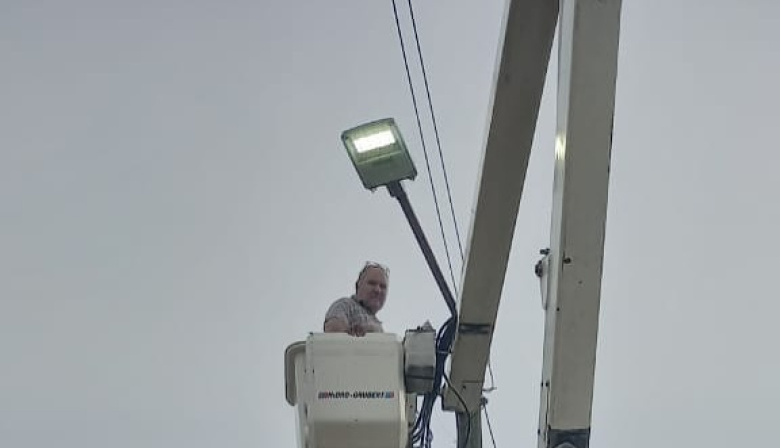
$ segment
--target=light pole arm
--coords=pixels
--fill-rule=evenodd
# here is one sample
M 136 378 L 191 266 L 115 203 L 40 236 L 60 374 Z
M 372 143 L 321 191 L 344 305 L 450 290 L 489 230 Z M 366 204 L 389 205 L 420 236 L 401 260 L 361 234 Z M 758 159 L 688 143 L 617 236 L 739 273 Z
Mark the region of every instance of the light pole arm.
M 400 181 L 388 183 L 387 188 L 391 196 L 397 199 L 411 228 L 428 265 L 452 315 L 456 316 L 457 312 L 454 298 L 442 272 L 437 262 L 434 254 L 412 207 L 407 195 L 400 182 Z

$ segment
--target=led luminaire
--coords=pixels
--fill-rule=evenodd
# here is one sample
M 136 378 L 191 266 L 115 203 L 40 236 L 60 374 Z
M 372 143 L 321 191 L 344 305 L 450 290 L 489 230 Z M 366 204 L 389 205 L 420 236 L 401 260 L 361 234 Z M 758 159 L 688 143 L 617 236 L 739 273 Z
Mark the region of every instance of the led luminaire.
M 402 137 L 393 119 L 386 118 L 361 125 L 343 132 L 341 138 L 349 156 L 365 188 L 372 190 L 379 186 L 387 185 L 391 183 L 406 179 L 414 179 L 417 173 Z
M 360 138 L 355 139 L 354 142 L 355 147 L 358 153 L 362 153 L 390 145 L 397 142 L 391 130 L 379 131 L 375 134 Z

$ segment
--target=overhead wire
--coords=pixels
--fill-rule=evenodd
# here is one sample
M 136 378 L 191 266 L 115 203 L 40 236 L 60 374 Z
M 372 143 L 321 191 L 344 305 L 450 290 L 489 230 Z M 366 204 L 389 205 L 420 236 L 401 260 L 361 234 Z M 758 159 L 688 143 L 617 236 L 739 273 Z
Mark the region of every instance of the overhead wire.
M 490 435 L 493 447 L 495 448 L 497 447 L 494 435 L 487 408 L 487 402 L 485 401 L 482 406 L 485 414 L 485 419 L 488 427 L 489 435 Z
M 432 441 L 432 433 L 430 429 L 430 423 L 434 404 L 440 392 L 446 359 L 449 355 L 456 328 L 457 314 L 456 310 L 451 307 L 451 315 L 439 330 L 436 340 L 436 372 L 434 378 L 433 392 L 424 395 L 421 407 L 412 430 L 412 442 L 418 446 L 424 448 L 429 448 Z M 428 154 L 426 146 L 414 87 L 411 77 L 406 49 L 401 28 L 397 5 L 395 0 L 391 0 L 397 32 L 409 88 L 429 179 L 441 235 L 444 243 L 451 278 L 454 286 L 455 281 L 442 220 Z
M 445 185 L 449 205 L 461 261 L 461 274 L 463 267 L 463 263 L 465 258 L 454 208 L 449 180 L 443 154 L 442 146 L 428 80 L 425 62 L 422 52 L 412 0 L 407 1 L 417 54 L 420 62 L 420 67 L 429 111 Z M 455 294 L 458 295 L 458 287 L 455 278 L 446 238 L 439 209 L 437 204 L 436 212 L 445 248 L 445 252 Z M 454 393 L 464 408 L 467 420 L 467 429 L 466 436 L 463 440 L 463 445 L 467 444 L 471 436 L 472 426 L 471 415 L 466 406 L 465 402 L 456 389 L 452 388 L 448 376 L 442 372 L 443 379 Z M 434 181 L 429 171 L 429 178 L 432 185 Z M 448 356 L 452 340 L 446 354 Z M 454 327 L 451 338 L 454 339 Z
M 413 8 L 412 4 L 412 0 L 407 0 L 418 56 L 420 60 L 421 71 L 431 118 L 436 144 L 438 151 L 449 204 L 457 242 L 462 262 L 464 261 L 464 253 L 461 240 L 459 228 L 455 214 L 450 185 L 443 154 L 440 136 L 434 110 L 433 102 L 431 97 L 427 74 L 423 57 Z
M 433 438 L 430 427 L 433 405 L 441 390 L 443 379 L 449 386 L 449 379 L 444 372 L 444 366 L 449 355 L 454 338 L 457 322 L 457 315 L 454 311 L 451 316 L 440 328 L 436 340 L 436 371 L 433 392 L 424 396 L 422 406 L 414 425 L 412 433 L 413 445 L 423 448 L 429 448 Z M 442 239 L 453 288 L 457 297 L 458 291 L 446 236 L 426 145 L 418 106 L 399 18 L 396 0 L 391 0 L 407 79 L 429 179 L 439 228 Z M 461 262 L 461 275 L 462 275 L 465 259 L 460 232 L 454 208 L 451 191 L 433 104 L 413 8 L 411 0 L 407 0 L 417 54 L 419 58 L 424 87 L 440 162 Z M 472 426 L 471 417 L 461 396 L 453 389 L 464 408 L 468 419 L 468 428 L 464 444 L 469 440 Z M 488 393 L 496 389 L 492 365 L 488 358 L 488 367 L 491 385 L 482 391 Z M 489 420 L 487 421 L 494 447 L 495 441 Z M 487 408 L 483 407 L 487 418 Z
M 458 223 L 454 208 L 452 194 L 442 148 L 441 141 L 429 85 L 425 63 L 421 48 L 416 22 L 412 0 L 407 0 L 416 47 L 420 63 L 422 76 L 434 134 L 440 162 L 453 224 L 461 261 L 461 276 L 465 261 L 465 257 Z M 490 386 L 485 388 L 485 392 L 491 392 L 496 389 L 492 363 L 488 359 L 488 369 L 490 380 Z M 452 271 L 452 266 L 447 248 L 446 238 L 442 235 L 445 245 L 445 249 L 456 296 L 458 296 L 457 284 L 454 279 L 454 274 Z M 439 222 L 441 227 L 441 219 L 439 216 Z M 437 204 L 437 216 L 439 211 Z
M 406 75 L 409 88 L 414 110 L 415 117 L 425 161 L 427 173 L 429 178 L 441 236 L 444 242 L 444 247 L 452 283 L 455 289 L 457 297 L 457 289 L 455 286 L 455 279 L 443 226 L 438 198 L 433 180 L 430 162 L 424 136 L 418 107 L 407 56 L 403 35 L 401 29 L 397 5 L 395 0 L 391 0 L 393 9 L 397 33 L 399 40 Z
M 407 0 L 418 56 L 420 60 L 421 70 L 427 100 L 440 161 L 451 215 L 457 243 L 461 260 L 461 276 L 465 258 L 459 227 L 453 204 L 451 189 L 443 154 L 442 146 L 428 80 L 427 73 L 419 39 L 419 34 L 417 29 L 412 0 Z M 496 390 L 494 373 L 492 366 L 492 362 L 488 358 L 488 370 L 490 381 L 490 385 L 486 388 L 484 388 L 484 392 L 488 393 Z M 457 286 L 455 286 L 456 295 L 458 295 Z M 454 274 L 451 272 L 454 285 Z M 448 257 L 448 263 L 452 269 L 450 261 Z

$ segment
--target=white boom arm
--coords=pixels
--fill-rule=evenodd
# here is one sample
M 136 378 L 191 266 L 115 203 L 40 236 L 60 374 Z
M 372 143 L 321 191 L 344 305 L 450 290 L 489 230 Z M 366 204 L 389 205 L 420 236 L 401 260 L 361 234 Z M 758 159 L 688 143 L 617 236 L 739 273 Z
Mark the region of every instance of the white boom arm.
M 584 448 L 588 446 L 597 335 L 601 278 L 617 60 L 621 0 L 560 0 L 560 17 L 556 163 L 551 249 L 543 274 L 549 296 L 547 302 L 539 440 L 539 447 Z M 491 116 L 460 298 L 459 326 L 452 354 L 450 372 L 451 386 L 445 395 L 445 408 L 474 415 L 479 409 L 487 362 L 529 157 L 559 8 L 558 0 L 509 0 L 500 55 L 493 91 Z M 481 447 L 479 434 L 472 434 L 463 446 Z
M 492 95 L 492 107 L 482 164 L 482 170 L 462 282 L 459 315 L 459 325 L 451 357 L 450 380 L 453 388 L 448 388 L 444 398 L 444 408 L 469 413 L 479 412 L 485 373 L 522 191 L 533 139 L 558 13 L 558 3 L 554 0 L 509 0 L 503 26 L 504 30 Z M 464 410 L 461 397 L 466 406 Z
M 539 435 L 539 448 L 557 447 L 586 448 L 589 443 L 602 271 L 617 66 L 621 0 L 563 0 L 561 10 L 559 60 L 556 154 L 550 254 L 546 264 L 548 271 L 542 272 L 548 296 L 544 299 L 546 315 Z

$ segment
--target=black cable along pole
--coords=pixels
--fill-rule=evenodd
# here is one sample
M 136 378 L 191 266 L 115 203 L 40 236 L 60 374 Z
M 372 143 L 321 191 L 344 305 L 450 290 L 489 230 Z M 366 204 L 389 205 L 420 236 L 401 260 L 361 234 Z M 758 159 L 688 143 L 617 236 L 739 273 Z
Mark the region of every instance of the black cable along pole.
M 387 188 L 391 196 L 397 199 L 404 213 L 417 241 L 420 248 L 439 288 L 453 316 L 457 316 L 456 303 L 442 272 L 438 264 L 421 226 L 416 216 L 406 193 L 399 181 L 395 181 L 388 184 Z

